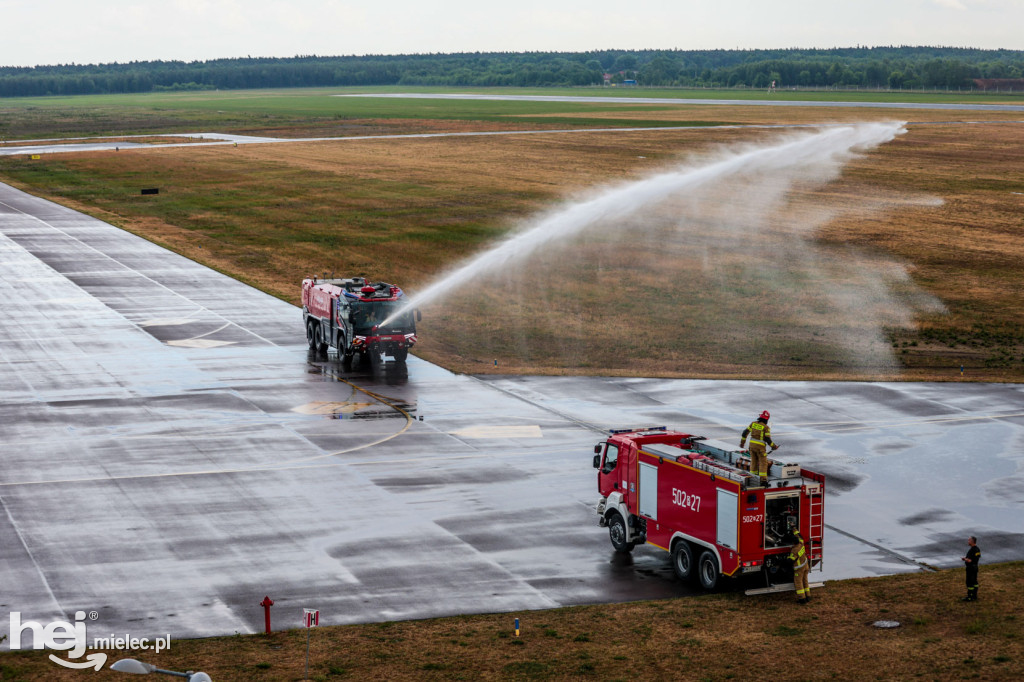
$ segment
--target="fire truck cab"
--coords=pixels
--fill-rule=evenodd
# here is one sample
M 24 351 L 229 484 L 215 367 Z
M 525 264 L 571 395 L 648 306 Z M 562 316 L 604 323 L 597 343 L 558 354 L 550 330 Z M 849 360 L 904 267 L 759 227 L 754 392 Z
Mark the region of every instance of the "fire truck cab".
M 663 427 L 613 430 L 607 439 L 595 446 L 594 467 L 598 469 L 599 525 L 608 527 L 611 543 L 617 552 L 630 552 L 637 544 L 650 544 L 670 553 L 674 573 L 681 579 L 696 579 L 706 590 L 715 588 L 721 576 L 733 577 L 762 572 L 768 588 L 792 580 L 792 564 L 787 558 L 795 540 L 792 531 L 799 531 L 806 544 L 813 568 L 821 569 L 823 557 L 824 503 L 824 476 L 794 464 L 770 460 L 767 486 L 760 485 L 759 477 L 750 473 L 749 453 L 700 436 L 667 430 Z

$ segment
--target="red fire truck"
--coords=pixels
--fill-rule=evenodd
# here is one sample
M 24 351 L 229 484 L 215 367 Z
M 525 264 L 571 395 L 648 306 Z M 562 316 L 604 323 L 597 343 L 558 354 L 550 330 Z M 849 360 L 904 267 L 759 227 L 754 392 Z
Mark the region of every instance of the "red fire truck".
M 309 348 L 320 354 L 326 353 L 329 347 L 335 348 L 343 361 L 350 362 L 355 355 L 359 354 L 374 361 L 390 357 L 396 362 L 405 362 L 409 350 L 416 342 L 415 321 L 422 318 L 419 311 L 407 310 L 395 315 L 407 303 L 402 290 L 397 286 L 383 282 L 372 283 L 361 277 L 321 279 L 305 278 L 302 283 L 303 320 Z
M 766 487 L 749 470 L 749 455 L 724 443 L 659 427 L 613 430 L 609 438 L 595 446 L 594 466 L 598 471 L 600 525 L 608 527 L 612 544 L 618 552 L 630 552 L 636 545 L 646 543 L 669 552 L 675 575 L 681 579 L 695 578 L 706 589 L 714 589 L 721 576 L 735 577 L 762 572 L 767 587 L 757 592 L 776 591 L 792 587 L 792 566 L 787 557 L 794 542 L 791 529 L 799 529 L 807 545 L 813 567 L 820 569 L 823 556 L 824 476 L 796 465 L 772 461 Z

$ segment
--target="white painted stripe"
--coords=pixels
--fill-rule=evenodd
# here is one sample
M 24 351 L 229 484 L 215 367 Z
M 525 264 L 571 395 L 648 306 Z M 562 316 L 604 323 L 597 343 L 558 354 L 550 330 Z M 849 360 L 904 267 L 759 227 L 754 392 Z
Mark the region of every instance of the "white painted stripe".
M 450 432 L 450 434 L 458 437 L 471 439 L 500 438 L 542 438 L 543 434 L 539 425 L 478 425 Z

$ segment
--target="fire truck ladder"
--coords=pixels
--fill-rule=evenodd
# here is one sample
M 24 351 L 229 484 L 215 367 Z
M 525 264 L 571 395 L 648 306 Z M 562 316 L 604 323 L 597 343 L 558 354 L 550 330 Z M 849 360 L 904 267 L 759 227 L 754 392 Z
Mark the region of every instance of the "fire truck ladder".
M 823 570 L 823 535 L 824 527 L 823 518 L 824 496 L 822 492 L 810 496 L 809 507 L 809 531 L 811 540 L 810 555 L 813 567 L 817 563 L 818 570 Z M 822 539 L 815 541 L 816 538 Z

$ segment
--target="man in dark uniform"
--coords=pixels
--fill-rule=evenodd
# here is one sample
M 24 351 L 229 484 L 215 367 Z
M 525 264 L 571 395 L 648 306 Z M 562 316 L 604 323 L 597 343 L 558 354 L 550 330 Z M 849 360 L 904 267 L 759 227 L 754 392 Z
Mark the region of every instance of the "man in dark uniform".
M 966 568 L 966 582 L 967 596 L 962 599 L 962 601 L 976 601 L 978 596 L 978 567 L 981 555 L 980 549 L 976 546 L 976 536 L 969 536 L 968 541 L 969 549 L 966 555 L 961 559 L 965 562 Z

